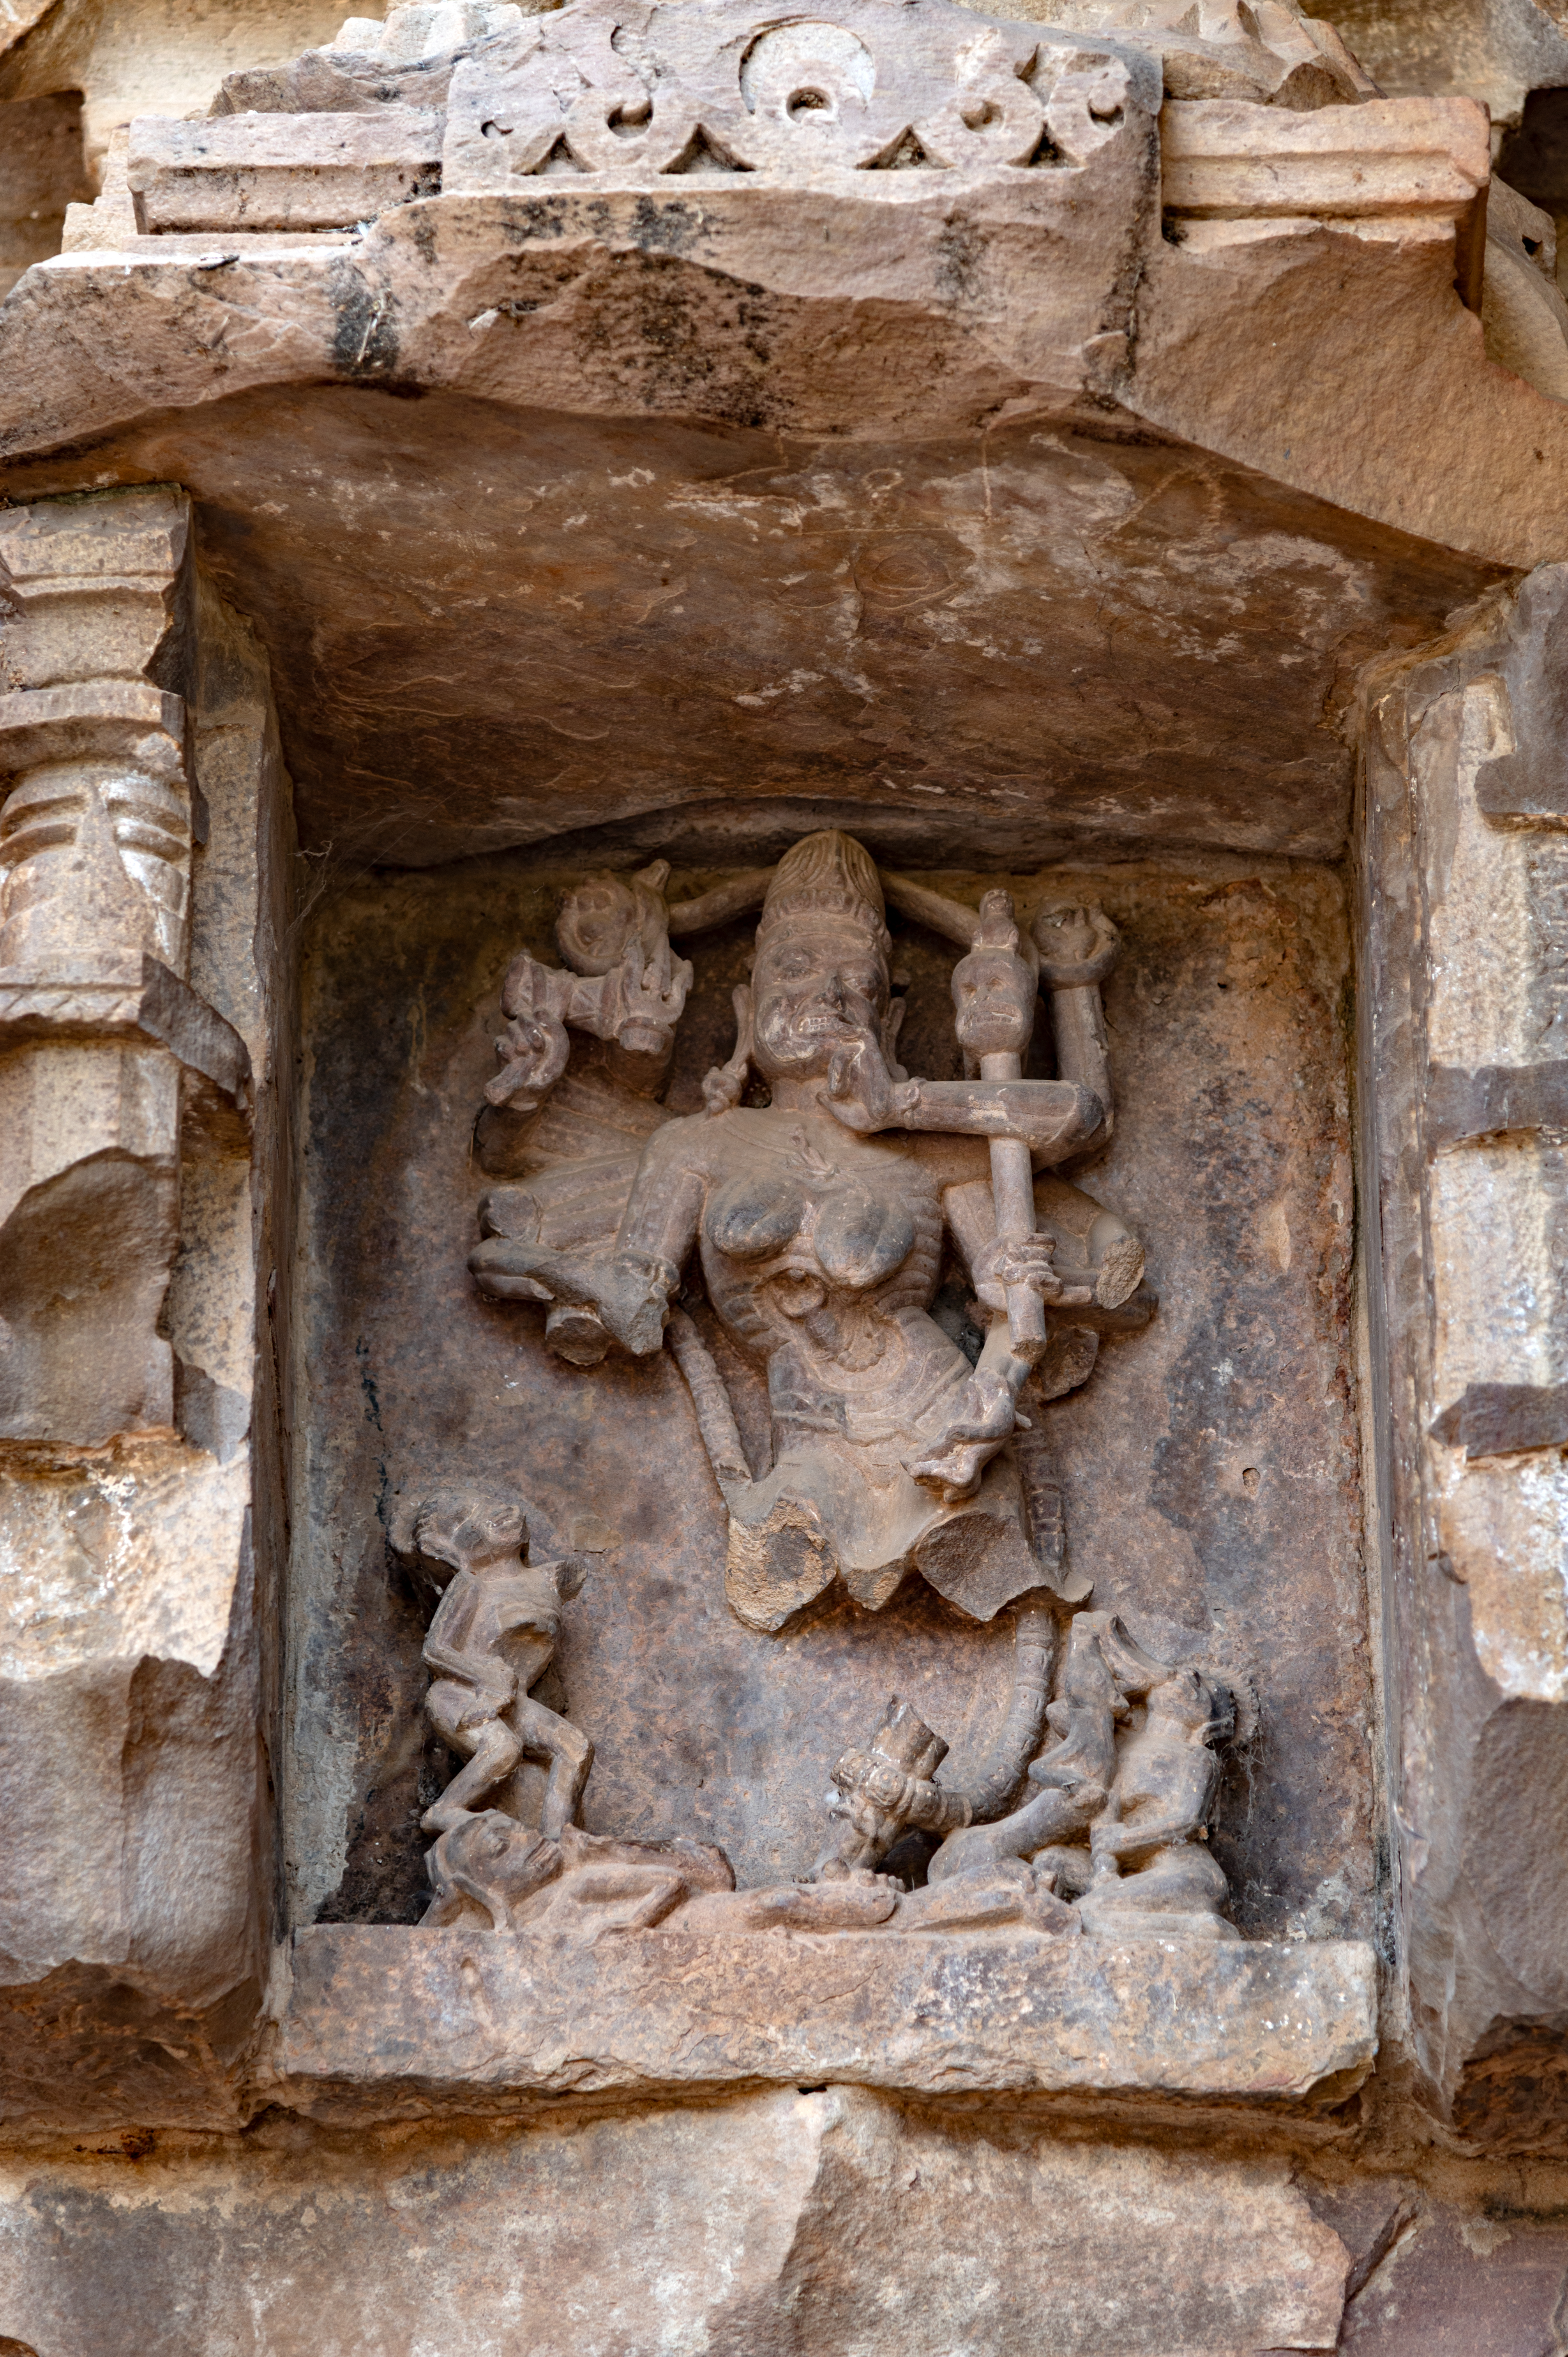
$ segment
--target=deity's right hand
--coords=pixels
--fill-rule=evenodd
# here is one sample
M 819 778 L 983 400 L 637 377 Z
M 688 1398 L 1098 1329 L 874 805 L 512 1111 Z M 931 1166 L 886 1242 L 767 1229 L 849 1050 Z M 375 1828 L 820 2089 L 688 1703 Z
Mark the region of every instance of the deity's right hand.
M 914 1081 L 894 1083 L 877 1042 L 864 1037 L 834 1049 L 828 1071 L 826 1107 L 842 1125 L 863 1135 L 897 1126 L 902 1115 L 917 1107 L 920 1100 L 920 1082 Z
M 1047 1232 L 1037 1232 L 1020 1237 L 996 1237 L 975 1256 L 972 1273 L 975 1294 L 982 1304 L 994 1310 L 1006 1310 L 1006 1288 L 1020 1286 L 1038 1294 L 1044 1301 L 1056 1301 L 1065 1289 L 1052 1265 L 1057 1239 Z
M 468 1265 L 481 1289 L 494 1297 L 564 1303 L 592 1308 L 615 1339 L 635 1356 L 650 1355 L 661 1347 L 664 1321 L 671 1296 L 679 1283 L 679 1271 L 667 1263 L 627 1252 L 598 1262 L 582 1259 L 521 1239 L 489 1236 L 469 1254 Z

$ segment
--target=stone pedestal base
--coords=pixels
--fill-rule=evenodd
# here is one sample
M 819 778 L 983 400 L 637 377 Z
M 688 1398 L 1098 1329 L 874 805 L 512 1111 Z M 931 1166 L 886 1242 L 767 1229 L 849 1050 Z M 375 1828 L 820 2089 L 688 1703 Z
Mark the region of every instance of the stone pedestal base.
M 1368 2076 L 1376 2050 L 1374 1952 L 1363 1943 L 1215 1943 L 1149 1941 L 1125 1945 L 1026 1933 L 771 1933 L 723 1940 L 659 1932 L 607 1938 L 592 1948 L 553 1937 L 332 1924 L 295 1934 L 281 2007 L 276 2100 L 318 2115 L 388 2116 L 515 2106 L 550 2096 L 663 2096 L 761 2084 L 854 2083 L 940 2098 L 975 2094 L 1171 2097 L 1294 2107 L 1340 2102 Z

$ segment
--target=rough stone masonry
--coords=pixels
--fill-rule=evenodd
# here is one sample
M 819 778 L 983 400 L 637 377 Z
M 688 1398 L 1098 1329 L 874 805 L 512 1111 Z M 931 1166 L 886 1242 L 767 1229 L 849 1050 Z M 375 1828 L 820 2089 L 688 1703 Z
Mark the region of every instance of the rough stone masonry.
M 1568 304 L 1566 0 L 830 0 L 782 16 L 741 0 L 402 0 L 343 24 L 325 0 L 12 0 L 0 17 L 0 2357 L 1565 2357 L 1568 2330 Z

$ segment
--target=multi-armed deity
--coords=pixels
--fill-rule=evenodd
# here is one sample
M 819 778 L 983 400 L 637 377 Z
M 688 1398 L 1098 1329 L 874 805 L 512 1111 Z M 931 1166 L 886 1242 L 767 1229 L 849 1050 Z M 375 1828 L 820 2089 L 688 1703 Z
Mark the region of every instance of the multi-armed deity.
M 1203 1927 L 1222 1938 L 1224 1883 L 1200 1841 L 1233 1705 L 1212 1677 L 1154 1662 L 1106 1614 L 1078 1614 L 1039 1759 L 1058 1617 L 1089 1594 L 1083 1567 L 1069 1567 L 1043 1409 L 1090 1377 L 1102 1333 L 1139 1329 L 1153 1313 L 1141 1245 L 1122 1220 L 1054 1172 L 1108 1136 L 1113 1110 L 1099 986 L 1117 956 L 1116 931 L 1097 909 L 1046 907 L 1026 929 L 1001 890 L 973 908 L 878 869 L 860 844 L 827 831 L 695 900 L 668 905 L 662 862 L 633 877 L 593 876 L 567 897 L 556 931 L 564 970 L 520 956 L 505 979 L 500 1065 L 478 1127 L 479 1157 L 506 1182 L 486 1198 L 471 1270 L 489 1296 L 543 1306 L 547 1346 L 585 1369 L 617 1351 L 644 1360 L 668 1345 L 681 1368 L 728 1519 L 725 1594 L 746 1627 L 775 1633 L 837 1581 L 860 1608 L 880 1611 L 913 1573 L 977 1621 L 1015 1607 L 1017 1671 L 985 1768 L 962 1792 L 936 1781 L 946 1746 L 911 1711 L 894 1705 L 870 1745 L 837 1761 L 830 1838 L 810 1876 L 776 1892 L 734 1892 L 704 1845 L 596 1841 L 570 1824 L 587 1756 L 540 1722 L 532 1740 L 552 1759 L 553 1823 L 513 1838 L 492 1809 L 467 1837 L 496 1851 L 482 1908 L 495 1922 L 561 1919 L 566 1886 L 607 1875 L 620 1897 L 614 1921 L 746 1929 L 768 1923 L 943 1925 L 1026 1918 L 1042 1930 Z M 761 904 L 750 985 L 736 992 L 736 1050 L 704 1082 L 705 1110 L 677 1118 L 660 1103 L 693 972 L 670 945 Z M 911 1078 L 897 1061 L 887 902 L 963 949 L 951 983 L 962 1079 Z M 471 1798 L 519 1757 L 530 1727 L 495 1726 L 470 1740 L 485 1705 L 460 1710 L 470 1764 L 428 1821 L 449 1853 Z M 770 1432 L 765 1462 L 749 1460 L 723 1372 L 691 1312 L 698 1301 L 766 1381 Z M 876 1868 L 910 1827 L 937 1842 L 927 1889 L 904 1894 Z M 968 1278 L 971 1315 L 956 1334 L 934 1314 L 946 1254 Z M 1041 987 L 1049 995 L 1058 1076 L 1024 1077 Z M 446 1601 L 427 1643 L 435 1707 L 453 1712 Z M 439 1920 L 453 1920 L 451 1874 L 433 1854 Z M 499 1694 L 507 1672 L 501 1615 L 491 1632 Z M 1005 1816 L 1027 1770 L 1040 1792 Z
M 1103 918 L 1065 910 L 1022 936 L 1001 893 L 978 912 L 891 878 L 894 902 L 961 941 L 968 951 L 953 979 L 959 1036 L 975 1077 L 940 1083 L 908 1078 L 897 1062 L 883 882 L 859 845 L 829 832 L 799 843 L 765 884 L 746 878 L 746 898 L 763 899 L 751 987 L 737 993 L 738 1039 L 731 1062 L 708 1076 L 705 1113 L 671 1120 L 635 1087 L 663 1073 L 690 977 L 650 921 L 657 884 L 596 879 L 567 909 L 559 938 L 570 962 L 602 968 L 590 983 L 520 960 L 507 981 L 513 1054 L 493 1092 L 544 1125 L 551 1164 L 525 1184 L 491 1194 L 472 1269 L 489 1294 L 551 1303 L 546 1339 L 581 1364 L 614 1347 L 645 1357 L 669 1340 L 685 1374 L 731 1523 L 725 1579 L 732 1608 L 749 1626 L 774 1631 L 836 1578 L 867 1609 L 883 1607 L 910 1569 L 981 1620 L 1043 1582 L 1016 1464 L 1001 1453 L 1018 1426 L 1018 1393 L 1052 1339 L 1045 1309 L 1119 1308 L 1139 1286 L 1143 1254 L 1122 1223 L 1062 1181 L 1031 1191 L 1031 1175 L 1090 1146 L 1108 1129 L 1112 1105 L 1097 988 L 1116 944 Z M 748 1467 L 721 1381 L 689 1318 L 672 1305 L 694 1254 L 711 1307 L 732 1340 L 766 1372 L 772 1426 L 771 1462 Z M 564 1024 L 594 1028 L 610 1048 L 592 1109 L 578 1090 L 579 1154 L 564 1169 L 554 1157 L 564 1112 L 543 1114 L 542 1094 L 566 1070 Z M 976 1365 L 931 1316 L 946 1235 L 962 1259 L 990 1328 Z M 1041 979 L 1053 995 L 1061 1078 L 1020 1079 Z M 618 1058 L 643 1135 L 606 1140 Z M 738 891 L 669 912 L 683 931 L 735 912 Z M 753 1073 L 771 1095 L 765 1107 L 739 1102 Z

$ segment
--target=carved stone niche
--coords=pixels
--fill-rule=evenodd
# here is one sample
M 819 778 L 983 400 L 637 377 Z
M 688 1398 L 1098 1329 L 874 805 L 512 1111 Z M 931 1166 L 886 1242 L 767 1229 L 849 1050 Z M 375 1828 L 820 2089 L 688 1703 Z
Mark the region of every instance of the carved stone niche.
M 1559 1362 L 1552 1353 L 1551 955 L 1516 1021 L 1466 1025 L 1448 985 L 1489 923 L 1550 949 L 1553 576 L 1506 579 L 1563 548 L 1563 411 L 1487 365 L 1472 317 L 1487 127 L 1467 101 L 1381 101 L 1311 19 L 1062 0 L 1039 19 L 827 0 L 811 24 L 585 0 L 555 12 L 419 6 L 229 84 L 206 122 L 139 121 L 57 261 L 27 274 L 0 317 L 6 587 L 0 1083 L 0 1487 L 8 1797 L 3 1884 L 10 2117 L 229 2126 L 267 2104 L 375 2116 L 767 2083 L 1321 2110 L 1355 2091 L 1373 2060 L 1373 1932 L 1398 1964 L 1389 2017 L 1452 2124 L 1475 2124 L 1556 2049 L 1560 1890 L 1496 1797 L 1556 1775 Z M 1362 1268 L 1380 1360 L 1366 1378 L 1354 1339 L 1347 990 L 1362 1014 L 1361 1143 L 1384 1251 Z M 1379 1749 L 1363 1572 L 1369 1534 L 1388 1555 L 1375 1620 L 1397 1742 Z M 1365 803 L 1353 801 L 1367 667 L 1396 648 L 1411 668 L 1378 688 Z M 1399 1800 L 1399 1898 L 1379 1883 L 1378 1760 Z M 317 891 L 293 904 L 285 744 Z
M 1337 1004 L 1348 939 L 1334 873 L 1217 860 L 987 877 L 901 872 L 840 830 L 814 830 L 763 869 L 555 872 L 517 857 L 360 883 L 315 918 L 306 952 L 307 1461 L 296 1576 L 298 1776 L 285 1827 L 295 1923 L 269 2084 L 278 2099 L 330 2115 L 825 2077 L 917 2089 L 1336 2100 L 1370 2064 L 1372 1863 L 1350 1394 L 1348 1130 Z

